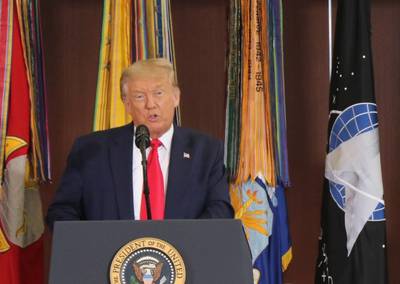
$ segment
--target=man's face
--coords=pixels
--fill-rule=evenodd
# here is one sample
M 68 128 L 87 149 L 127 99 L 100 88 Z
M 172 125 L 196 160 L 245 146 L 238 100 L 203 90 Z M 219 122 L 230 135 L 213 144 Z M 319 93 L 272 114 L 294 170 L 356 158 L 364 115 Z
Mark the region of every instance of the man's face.
M 136 78 L 131 80 L 126 83 L 126 93 L 123 101 L 127 112 L 132 116 L 133 121 L 136 126 L 143 124 L 149 128 L 151 138 L 158 138 L 164 134 L 170 127 L 173 121 L 175 107 L 179 106 L 180 92 L 178 88 L 173 86 L 169 81 L 165 75 L 160 77 Z

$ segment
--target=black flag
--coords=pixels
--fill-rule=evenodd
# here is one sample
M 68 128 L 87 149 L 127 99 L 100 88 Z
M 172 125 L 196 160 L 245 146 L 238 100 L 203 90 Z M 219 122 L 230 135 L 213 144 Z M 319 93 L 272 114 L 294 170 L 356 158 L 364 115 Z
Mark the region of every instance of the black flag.
M 328 140 L 321 222 L 321 232 L 319 257 L 317 262 L 315 283 L 336 284 L 382 284 L 387 283 L 386 256 L 386 235 L 382 181 L 380 164 L 377 109 L 375 102 L 371 47 L 370 0 L 338 0 L 334 51 L 330 90 Z

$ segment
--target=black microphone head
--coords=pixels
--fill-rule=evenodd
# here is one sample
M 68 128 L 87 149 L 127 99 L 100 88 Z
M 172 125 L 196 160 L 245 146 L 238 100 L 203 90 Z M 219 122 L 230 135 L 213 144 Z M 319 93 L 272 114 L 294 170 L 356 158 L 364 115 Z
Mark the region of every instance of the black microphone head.
M 140 125 L 136 127 L 135 136 L 135 145 L 140 149 L 145 149 L 149 147 L 150 145 L 150 136 L 148 127 L 145 125 Z

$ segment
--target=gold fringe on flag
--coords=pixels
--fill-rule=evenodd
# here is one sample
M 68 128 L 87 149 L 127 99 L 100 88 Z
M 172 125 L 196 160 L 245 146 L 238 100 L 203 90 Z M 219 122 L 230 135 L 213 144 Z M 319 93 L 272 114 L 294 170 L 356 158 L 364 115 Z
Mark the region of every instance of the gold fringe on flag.
M 243 22 L 243 56 L 242 60 L 243 64 L 242 83 L 242 117 L 240 149 L 237 177 L 235 181 L 236 184 L 241 184 L 246 182 L 250 179 L 253 181 L 259 174 L 264 177 L 269 186 L 274 187 L 276 183 L 272 134 L 269 85 L 268 37 L 266 5 L 265 1 L 257 0 L 246 1 L 242 0 Z
M 131 121 L 131 118 L 126 114 L 124 106 L 120 96 L 120 91 L 119 82 L 122 71 L 131 64 L 131 41 L 132 33 L 131 28 L 132 6 L 131 0 L 122 0 L 118 1 L 104 0 L 103 17 L 103 25 L 99 66 L 94 123 L 93 130 L 102 130 L 123 125 Z
M 147 54 L 148 58 L 156 58 L 157 56 L 156 48 L 155 23 L 155 6 L 153 1 L 145 1 L 146 3 L 145 7 L 146 19 L 147 40 L 147 45 L 148 43 L 147 50 Z

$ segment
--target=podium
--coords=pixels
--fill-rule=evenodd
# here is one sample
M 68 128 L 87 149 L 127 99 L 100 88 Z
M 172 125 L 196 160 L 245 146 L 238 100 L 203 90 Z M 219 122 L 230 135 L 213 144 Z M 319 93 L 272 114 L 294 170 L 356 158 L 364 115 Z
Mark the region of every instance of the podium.
M 249 284 L 253 283 L 252 272 L 251 254 L 240 221 L 229 219 L 210 219 L 206 220 L 184 220 L 138 221 L 123 220 L 113 221 L 64 221 L 55 223 L 54 229 L 49 284 L 93 283 L 132 284 L 152 283 L 157 284 Z

